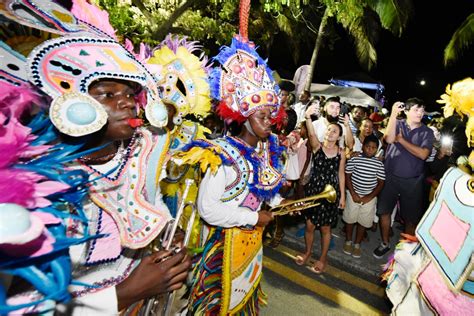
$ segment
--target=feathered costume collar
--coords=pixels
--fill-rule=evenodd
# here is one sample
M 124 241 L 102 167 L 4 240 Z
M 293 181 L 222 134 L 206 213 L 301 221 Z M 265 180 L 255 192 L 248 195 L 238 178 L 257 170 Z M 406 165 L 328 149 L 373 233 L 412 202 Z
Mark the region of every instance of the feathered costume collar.
M 239 159 L 229 151 L 224 149 L 222 145 L 225 142 L 238 149 L 238 153 L 246 159 L 253 167 L 253 181 L 247 184 L 249 191 L 264 200 L 268 200 L 274 196 L 279 190 L 283 182 L 282 165 L 279 159 L 285 147 L 279 145 L 277 137 L 271 134 L 266 142 L 260 142 L 256 149 L 235 137 L 227 136 L 223 138 L 212 141 L 208 140 L 198 140 L 194 141 L 183 148 L 183 152 L 191 151 L 198 147 L 210 150 L 220 158 L 222 164 L 229 166 L 234 165 L 240 167 L 235 160 Z M 266 184 L 262 176 L 269 171 L 277 178 L 272 184 Z M 187 160 L 186 154 L 183 154 L 181 158 Z M 201 165 L 204 162 L 200 161 Z M 210 164 L 206 161 L 209 166 Z

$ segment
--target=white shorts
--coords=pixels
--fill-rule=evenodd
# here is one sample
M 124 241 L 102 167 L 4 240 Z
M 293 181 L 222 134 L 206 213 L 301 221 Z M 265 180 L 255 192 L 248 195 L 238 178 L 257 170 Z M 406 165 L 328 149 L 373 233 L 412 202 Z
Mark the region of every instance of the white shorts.
M 372 227 L 376 211 L 377 199 L 376 197 L 366 204 L 355 203 L 350 195 L 349 191 L 346 191 L 346 205 L 343 214 L 343 219 L 345 223 L 351 224 L 358 223 L 364 227 L 368 228 Z

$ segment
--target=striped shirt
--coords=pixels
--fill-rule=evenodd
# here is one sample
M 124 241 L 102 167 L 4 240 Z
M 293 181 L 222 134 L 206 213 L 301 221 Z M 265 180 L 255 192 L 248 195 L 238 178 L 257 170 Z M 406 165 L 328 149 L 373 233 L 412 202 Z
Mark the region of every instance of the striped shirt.
M 385 180 L 385 171 L 383 162 L 374 157 L 370 158 L 361 155 L 361 156 L 354 157 L 349 160 L 346 165 L 345 173 L 352 174 L 351 178 L 353 187 L 356 193 L 360 196 L 364 196 L 370 194 L 374 189 L 378 183 L 377 179 Z

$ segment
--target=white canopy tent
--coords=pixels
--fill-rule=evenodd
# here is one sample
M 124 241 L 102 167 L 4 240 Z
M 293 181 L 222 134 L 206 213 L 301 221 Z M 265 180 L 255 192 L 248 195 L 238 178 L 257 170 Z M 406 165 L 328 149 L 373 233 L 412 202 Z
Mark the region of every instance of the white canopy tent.
M 349 103 L 352 105 L 360 105 L 364 107 L 374 107 L 381 108 L 381 104 L 372 97 L 367 94 L 358 88 L 352 87 L 344 87 L 332 85 L 324 84 L 312 83 L 311 86 L 310 91 L 312 95 L 321 95 L 327 98 L 333 96 L 339 96 L 342 101 Z

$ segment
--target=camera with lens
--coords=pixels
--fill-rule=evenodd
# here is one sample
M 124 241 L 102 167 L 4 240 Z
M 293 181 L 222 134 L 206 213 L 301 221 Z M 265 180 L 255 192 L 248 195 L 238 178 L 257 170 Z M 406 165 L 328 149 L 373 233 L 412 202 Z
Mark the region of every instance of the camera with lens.
M 403 103 L 398 106 L 401 110 L 405 110 L 406 107 L 404 103 Z

